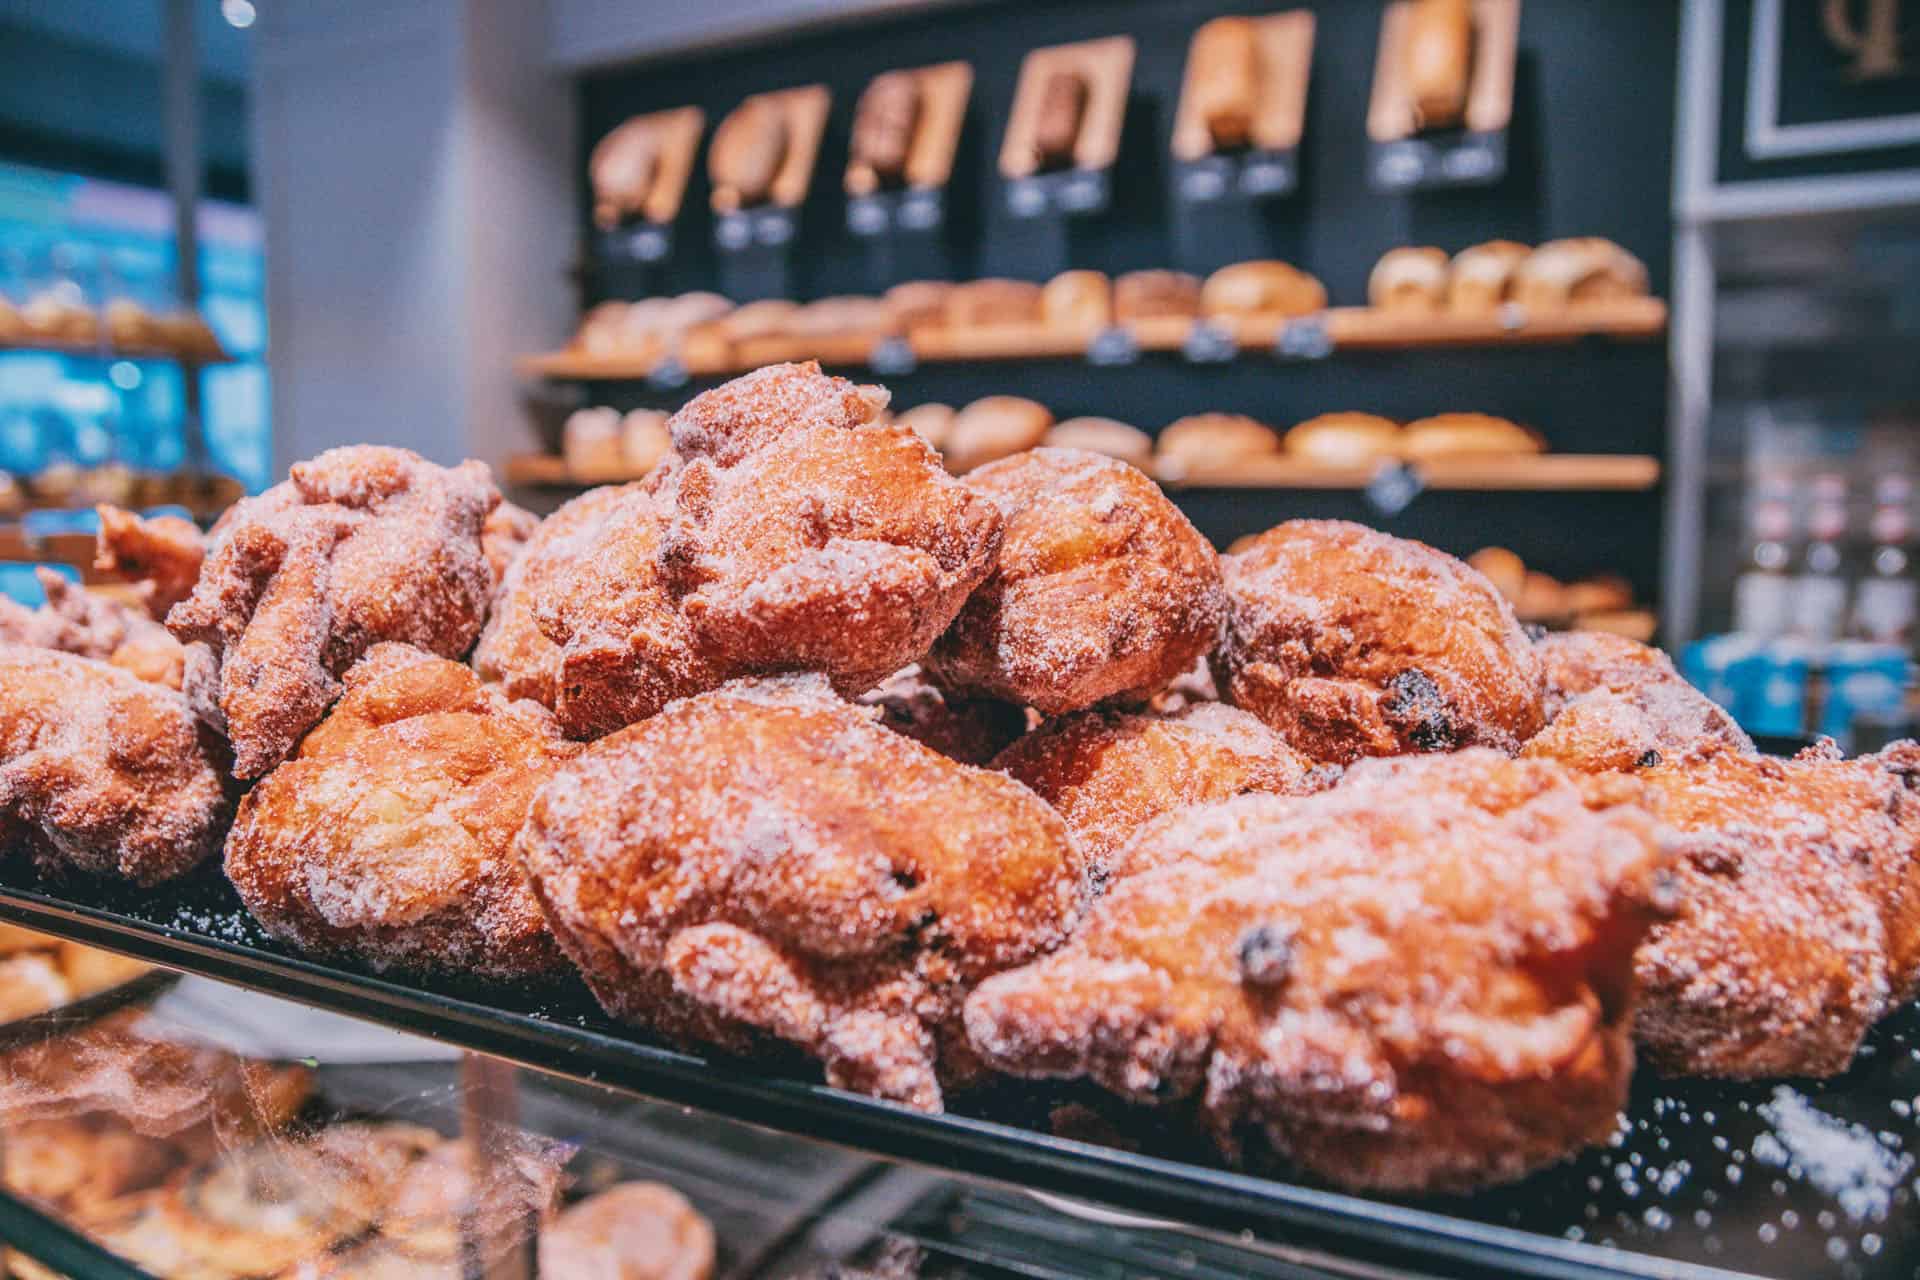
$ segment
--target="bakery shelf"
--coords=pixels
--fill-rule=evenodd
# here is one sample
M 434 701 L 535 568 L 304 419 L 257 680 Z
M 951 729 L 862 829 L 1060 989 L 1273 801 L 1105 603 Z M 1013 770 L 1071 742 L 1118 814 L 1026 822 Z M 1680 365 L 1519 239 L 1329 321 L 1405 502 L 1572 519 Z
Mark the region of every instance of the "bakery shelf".
M 1249 1232 L 1339 1276 L 1381 1275 L 1398 1266 L 1428 1276 L 1635 1277 L 1698 1280 L 1735 1274 L 1716 1267 L 1721 1250 L 1747 1249 L 1756 1223 L 1791 1218 L 1808 1232 L 1785 1231 L 1762 1256 L 1774 1276 L 1822 1273 L 1836 1238 L 1878 1273 L 1907 1274 L 1920 1259 L 1920 1215 L 1911 1212 L 1913 1161 L 1920 1153 L 1920 1121 L 1909 1102 L 1920 1089 L 1920 1010 L 1909 1009 L 1879 1028 L 1851 1074 L 1828 1084 L 1673 1082 L 1641 1072 L 1619 1141 L 1516 1186 L 1467 1199 L 1382 1201 L 1231 1171 L 1165 1154 L 1143 1154 L 1057 1137 L 1043 1131 L 1054 1106 L 1096 1098 L 1064 1086 L 1016 1082 L 957 1100 L 957 1111 L 934 1117 L 739 1063 L 669 1050 L 606 1019 L 579 984 L 490 985 L 386 976 L 299 956 L 263 936 L 215 869 L 154 890 L 43 883 L 17 858 L 0 865 L 0 918 L 219 980 L 384 1024 L 562 1076 L 888 1157 L 1207 1228 Z M 1834 1143 L 1861 1165 L 1866 1187 L 1809 1176 L 1794 1161 L 1831 1156 Z M 1769 1108 L 1791 1107 L 1793 1125 L 1767 1119 Z M 1141 1122 L 1138 1137 L 1158 1152 L 1152 1122 Z M 1827 1150 L 1795 1151 L 1808 1130 Z M 1616 1235 L 1621 1248 L 1598 1248 L 1591 1242 Z M 1753 1152 L 1744 1181 L 1735 1166 Z
M 99 342 L 62 338 L 40 338 L 23 335 L 0 339 L 0 353 L 17 351 L 59 354 L 110 359 L 175 361 L 186 365 L 207 365 L 231 363 L 235 357 L 224 351 L 201 353 L 185 353 L 173 347 L 148 344 L 108 344 L 103 347 Z
M 1531 313 L 1514 306 L 1484 317 L 1390 312 L 1364 307 L 1336 307 L 1315 315 L 1207 321 L 1229 331 L 1235 345 L 1245 354 L 1275 351 L 1286 331 L 1295 326 L 1316 330 L 1333 352 L 1569 343 L 1583 339 L 1646 340 L 1662 336 L 1667 325 L 1667 304 L 1654 297 L 1589 303 L 1553 313 Z M 1097 334 L 1037 325 L 1003 325 L 960 330 L 916 330 L 904 339 L 916 362 L 936 363 L 1085 357 Z M 808 339 L 778 337 L 748 340 L 726 354 L 705 351 L 681 361 L 688 376 L 725 376 L 783 361 L 813 358 L 832 366 L 868 365 L 887 335 L 850 334 Z M 652 376 L 663 360 L 660 353 L 593 354 L 567 349 L 522 357 L 516 364 L 522 377 L 588 381 L 642 380 Z M 1183 349 L 1197 321 L 1181 317 L 1157 317 L 1126 325 L 1140 351 L 1172 352 Z

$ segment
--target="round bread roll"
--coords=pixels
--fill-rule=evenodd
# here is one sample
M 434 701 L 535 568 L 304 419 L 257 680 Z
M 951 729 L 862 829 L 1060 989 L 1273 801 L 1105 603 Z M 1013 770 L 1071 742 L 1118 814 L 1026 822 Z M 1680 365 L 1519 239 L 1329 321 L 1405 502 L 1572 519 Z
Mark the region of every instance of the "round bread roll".
M 1577 617 L 1630 610 L 1634 602 L 1632 586 L 1625 578 L 1617 574 L 1608 573 L 1598 575 L 1569 584 L 1564 589 L 1565 601 L 1569 613 Z
M 1429 247 L 1403 247 L 1391 250 L 1381 257 L 1369 277 L 1368 296 L 1370 305 L 1381 310 L 1422 312 L 1439 310 L 1444 304 L 1447 294 L 1450 259 L 1443 250 Z
M 1405 425 L 1401 452 L 1410 461 L 1468 457 L 1535 455 L 1544 451 L 1544 442 L 1537 434 L 1509 420 L 1479 413 L 1448 413 L 1424 418 Z
M 1143 270 L 1124 274 L 1115 281 L 1113 288 L 1113 312 L 1115 321 L 1121 323 L 1144 319 L 1167 317 L 1192 317 L 1200 314 L 1202 285 L 1198 278 L 1188 273 L 1165 270 Z
M 575 479 L 594 482 L 623 475 L 625 468 L 622 446 L 622 419 L 618 410 L 603 406 L 578 409 L 567 418 L 562 430 L 562 451 L 568 470 Z
M 1518 554 L 1504 547 L 1490 546 L 1477 551 L 1467 558 L 1467 563 L 1487 578 L 1510 603 L 1518 604 L 1523 592 L 1527 572 L 1524 562 Z
M 652 352 L 660 347 L 669 331 L 667 325 L 675 299 L 663 297 L 652 297 L 628 303 L 620 318 L 617 339 L 620 350 L 627 352 Z
M 1518 599 L 1514 603 L 1515 613 L 1522 621 L 1546 623 L 1563 621 L 1569 614 L 1565 590 L 1559 581 L 1547 574 L 1537 571 L 1528 571 L 1525 575 Z
M 1110 281 L 1102 272 L 1087 270 L 1069 270 L 1056 275 L 1043 288 L 1041 302 L 1041 320 L 1049 327 L 1090 332 L 1106 327 L 1112 319 L 1112 302 Z
M 619 301 L 609 301 L 598 304 L 589 310 L 583 318 L 571 345 L 576 349 L 591 354 L 607 354 L 620 349 L 627 303 Z
M 990 327 L 996 325 L 1032 323 L 1040 317 L 1042 302 L 1042 287 L 1031 282 L 1006 279 L 988 278 L 954 286 L 947 297 L 945 309 L 946 324 L 952 328 Z
M 928 402 L 894 415 L 894 424 L 908 428 L 935 449 L 944 453 L 949 439 L 956 412 L 951 406 L 936 402 Z
M 1273 429 L 1249 417 L 1225 413 L 1202 413 L 1181 418 L 1163 429 L 1157 440 L 1157 453 L 1160 470 L 1171 478 L 1212 470 L 1224 469 L 1245 461 L 1274 455 L 1280 450 L 1280 437 Z
M 1648 292 L 1648 274 L 1640 260 L 1609 240 L 1597 236 L 1552 241 L 1538 246 L 1516 269 L 1513 290 L 1515 300 L 1528 307 L 1543 310 L 1642 296 Z
M 673 448 L 667 424 L 670 415 L 658 409 L 635 409 L 625 414 L 621 424 L 622 471 L 628 477 L 642 477 L 650 473 Z
M 852 334 L 891 331 L 893 314 L 882 299 L 862 296 L 836 296 L 821 299 L 804 305 L 789 319 L 788 332 L 797 339 L 821 338 Z
M 798 304 L 785 299 L 766 299 L 746 304 L 733 310 L 717 321 L 715 328 L 727 341 L 736 342 L 784 335 L 800 308 Z
M 734 309 L 732 301 L 713 292 L 694 291 L 666 300 L 659 317 L 659 327 L 665 334 L 678 336 L 698 326 L 719 320 Z
M 1463 250 L 1452 258 L 1448 278 L 1447 305 L 1450 310 L 1466 314 L 1484 314 L 1492 312 L 1512 297 L 1514 277 L 1519 265 L 1532 252 L 1526 245 L 1507 240 L 1495 240 Z
M 891 315 L 894 327 L 903 334 L 916 328 L 936 326 L 941 322 L 947 300 L 953 289 L 952 284 L 942 281 L 911 281 L 891 286 L 882 297 Z
M 1327 301 L 1325 289 L 1316 278 L 1284 262 L 1272 259 L 1237 263 L 1219 269 L 1206 279 L 1201 296 L 1201 312 L 1209 316 L 1270 315 L 1303 315 L 1324 309 Z
M 1285 436 L 1285 448 L 1290 455 L 1331 468 L 1363 467 L 1399 456 L 1402 440 L 1402 429 L 1390 419 L 1364 412 L 1333 412 L 1314 417 L 1292 427 Z
M 1035 401 L 1013 396 L 990 396 L 974 401 L 960 410 L 951 423 L 944 452 L 948 468 L 956 474 L 963 474 L 985 464 L 1041 445 L 1054 420 L 1051 412 Z
M 1043 443 L 1051 447 L 1077 449 L 1117 458 L 1143 470 L 1150 470 L 1154 449 L 1153 439 L 1147 433 L 1127 424 L 1109 418 L 1084 416 L 1061 421 L 1047 432 Z

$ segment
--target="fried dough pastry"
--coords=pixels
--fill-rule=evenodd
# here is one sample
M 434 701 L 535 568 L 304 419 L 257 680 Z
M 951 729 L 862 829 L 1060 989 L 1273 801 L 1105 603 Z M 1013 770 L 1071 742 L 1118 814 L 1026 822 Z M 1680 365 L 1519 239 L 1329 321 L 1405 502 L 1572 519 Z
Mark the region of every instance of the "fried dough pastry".
M 1225 609 L 1218 558 L 1212 547 L 1150 478 L 1126 463 L 1082 450 L 1039 448 L 981 467 L 965 477 L 966 487 L 994 501 L 1007 521 L 993 575 L 973 594 L 927 660 L 930 671 L 952 687 L 1026 703 L 1049 715 L 1061 715 L 1111 700 L 1142 702 L 1187 670 L 1215 641 Z
M 562 1211 L 538 1242 L 540 1275 L 571 1280 L 708 1280 L 715 1269 L 716 1241 L 712 1224 L 679 1192 L 660 1182 L 627 1182 L 614 1185 Z
M 1447 756 L 1359 762 L 1335 789 L 1306 798 L 1248 795 L 1166 818 L 1129 847 L 1137 871 L 1116 883 L 1061 952 L 984 982 L 968 1001 L 964 1021 L 975 1048 L 991 1066 L 1023 1076 L 1085 1077 L 1138 1102 L 1189 1099 L 1230 1154 L 1244 1125 L 1308 1171 L 1347 1187 L 1409 1192 L 1470 1189 L 1516 1178 L 1609 1136 L 1628 1087 L 1632 959 L 1659 893 L 1664 854 L 1631 779 L 1594 779 L 1479 748 Z
M 539 517 L 519 506 L 503 501 L 485 518 L 481 533 L 482 549 L 495 583 L 502 583 L 507 572 L 542 523 Z
M 676 1040 L 743 1052 L 784 1042 L 823 1060 L 829 1082 L 927 1110 L 940 1109 L 943 1085 L 965 1082 L 975 1070 L 957 1022 L 964 995 L 984 976 L 1028 960 L 1064 940 L 1087 900 L 1086 870 L 1059 816 L 1004 775 L 963 766 L 876 724 L 815 674 L 740 682 L 673 704 L 657 716 L 596 743 L 558 773 L 534 801 L 519 844 L 542 906 L 562 945 L 610 1014 L 653 1027 Z
M 310 952 L 351 955 L 377 968 L 424 969 L 508 979 L 552 971 L 564 964 L 511 850 L 535 791 L 574 750 L 536 703 L 511 703 L 466 666 L 403 646 L 383 643 L 346 674 L 344 697 L 302 743 L 297 755 L 258 784 L 243 801 L 226 844 L 226 873 L 251 913 L 270 933 Z
M 1030 788 L 1060 812 L 1099 882 L 1105 882 L 1116 853 L 1142 826 L 1167 813 L 1252 792 L 1291 793 L 1311 788 L 1318 777 L 1314 765 L 1252 714 L 1218 703 L 1197 703 L 1170 714 L 1085 712 L 1051 721 L 1001 753 L 993 765 Z
M 1587 771 L 1622 770 L 1686 763 L 1720 748 L 1751 754 L 1755 746 L 1731 716 L 1685 680 L 1662 651 L 1624 637 L 1600 632 L 1552 633 L 1535 643 L 1545 669 L 1547 727 L 1528 742 L 1521 754 L 1552 759 Z
M 1343 763 L 1362 757 L 1451 750 L 1475 744 L 1515 752 L 1543 726 L 1542 663 L 1507 603 L 1480 573 L 1436 549 L 1343 521 L 1299 520 L 1278 525 L 1223 561 L 1230 616 L 1214 659 L 1215 674 L 1225 699 L 1258 715 L 1302 751 L 1318 760 Z
M 104 661 L 144 680 L 180 690 L 187 656 L 185 648 L 143 608 L 135 608 L 88 590 L 43 565 L 34 571 L 46 599 L 38 610 L 28 610 L 10 599 L 0 598 L 0 641 L 63 652 Z
M 61 652 L 0 643 L 0 829 L 26 849 L 43 872 L 78 871 L 151 885 L 189 871 L 217 848 L 231 804 L 222 775 L 225 753 L 178 693 L 101 662 Z
M 204 643 L 217 660 L 217 712 L 233 745 L 235 777 L 258 778 L 285 758 L 340 694 L 339 676 L 376 642 L 397 640 L 449 658 L 465 654 L 480 630 L 495 581 L 481 542 L 484 522 L 501 500 L 484 464 L 471 461 L 447 470 L 402 449 L 354 445 L 293 465 L 289 481 L 236 505 L 218 527 L 194 593 L 170 610 L 167 627 L 182 641 Z
M 156 1186 L 182 1163 L 185 1153 L 169 1140 L 140 1134 L 109 1113 L 81 1117 L 33 1120 L 9 1126 L 0 1160 L 5 1188 L 67 1214 L 88 1215 L 115 1198 Z
M 173 515 L 145 517 L 105 503 L 95 507 L 99 521 L 94 568 L 128 582 L 152 584 L 148 600 L 154 619 L 163 619 L 172 605 L 189 595 L 198 579 L 206 551 L 206 538 L 192 521 Z
M 673 419 L 674 440 L 687 459 L 658 489 L 621 498 L 571 573 L 542 596 L 536 612 L 540 629 L 561 651 L 555 712 L 569 735 L 591 738 L 650 716 L 674 698 L 699 693 L 734 677 L 792 671 L 823 671 L 843 694 L 858 695 L 925 652 L 990 570 L 1002 527 L 997 508 L 947 475 L 933 451 L 905 427 L 865 425 L 884 403 L 884 392 L 826 377 L 812 364 L 769 367 L 696 398 Z
M 1743 1078 L 1782 1075 L 1829 1076 L 1845 1069 L 1871 1025 L 1912 998 L 1920 978 L 1920 799 L 1912 794 L 1920 768 L 1920 745 L 1906 741 L 1851 761 L 1815 747 L 1789 761 L 1715 746 L 1690 763 L 1642 770 L 1661 819 L 1679 832 L 1679 914 L 1656 929 L 1635 963 L 1641 994 L 1635 1034 L 1650 1060 L 1671 1073 Z
M 951 693 L 929 678 L 917 664 L 902 669 L 857 699 L 860 705 L 877 709 L 883 726 L 913 739 L 949 758 L 969 765 L 986 765 L 1028 730 L 1027 710 L 1012 703 Z
M 473 666 L 486 680 L 501 683 L 510 699 L 532 699 L 550 708 L 556 704 L 560 649 L 540 631 L 536 614 L 542 597 L 570 574 L 596 536 L 609 512 L 627 495 L 641 491 L 638 484 L 593 488 L 562 505 L 533 532 L 522 552 L 504 572 L 490 615 L 472 655 Z

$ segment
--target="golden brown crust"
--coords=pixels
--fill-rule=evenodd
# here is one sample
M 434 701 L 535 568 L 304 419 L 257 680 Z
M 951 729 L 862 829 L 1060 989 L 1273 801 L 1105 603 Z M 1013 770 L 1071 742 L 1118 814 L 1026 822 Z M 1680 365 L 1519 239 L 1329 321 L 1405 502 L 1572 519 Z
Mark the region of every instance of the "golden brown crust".
M 487 517 L 482 526 L 481 539 L 483 552 L 496 585 L 502 581 L 511 565 L 542 523 L 539 517 L 521 507 L 503 501 Z
M 1371 307 L 1389 311 L 1430 312 L 1439 310 L 1445 304 L 1450 259 L 1444 251 L 1430 247 L 1400 247 L 1383 254 L 1369 275 L 1368 300 Z
M 1155 269 L 1129 272 L 1114 280 L 1112 309 L 1115 323 L 1154 318 L 1191 317 L 1201 314 L 1202 283 L 1198 277 L 1184 272 Z
M 1154 819 L 1196 806 L 1254 792 L 1291 793 L 1312 787 L 1313 764 L 1252 715 L 1216 702 L 1201 702 L 1170 714 L 1083 712 L 1052 721 L 1010 746 L 992 764 L 1034 791 L 1062 815 L 1098 881 L 1105 881 L 1121 848 Z
M 100 521 L 94 568 L 128 582 L 152 584 L 149 605 L 155 618 L 163 618 L 172 605 L 190 594 L 198 578 L 206 550 L 206 538 L 191 521 L 175 516 L 146 517 L 103 503 L 94 508 Z
M 221 773 L 225 761 L 220 745 L 196 719 L 182 695 L 97 661 L 53 651 L 0 644 L 0 825 L 26 848 L 44 871 L 119 876 L 147 886 L 185 873 L 217 848 L 231 804 Z
M 1043 287 L 1033 282 L 1007 279 L 987 278 L 953 286 L 944 299 L 944 321 L 947 327 L 956 329 L 1030 323 L 1040 319 L 1043 305 Z
M 1026 703 L 1051 716 L 1112 700 L 1143 701 L 1186 670 L 1215 642 L 1224 608 L 1217 554 L 1146 475 L 1117 460 L 1081 451 L 1041 448 L 983 468 L 967 476 L 966 486 L 997 504 L 1006 523 L 994 572 L 968 601 L 926 660 L 930 671 L 952 687 Z
M 375 643 L 406 642 L 448 658 L 465 654 L 478 634 L 496 582 L 482 546 L 482 526 L 501 499 L 483 463 L 471 462 L 446 470 L 404 449 L 358 446 L 331 450 L 293 467 L 290 480 L 240 504 L 222 521 L 195 591 L 168 614 L 168 627 L 181 641 L 204 643 L 218 660 L 217 710 L 233 745 L 235 777 L 257 778 L 285 758 L 339 694 L 339 676 Z
M 1401 452 L 1409 461 L 1416 461 L 1460 457 L 1536 455 L 1545 449 L 1544 441 L 1538 434 L 1509 420 L 1478 412 L 1461 412 L 1435 415 L 1407 423 L 1402 430 Z
M 540 1275 L 578 1280 L 708 1280 L 715 1266 L 716 1244 L 712 1225 L 682 1194 L 659 1182 L 630 1182 L 615 1185 L 564 1210 L 539 1240 Z
M 684 701 L 589 748 L 540 791 L 519 845 L 540 901 L 563 946 L 608 1011 L 685 1041 L 744 1051 L 784 1042 L 824 1060 L 830 1082 L 932 1110 L 941 1106 L 941 1079 L 964 1078 L 970 1066 L 956 1022 L 964 993 L 982 978 L 1062 942 L 1085 903 L 1086 873 L 1059 817 L 1031 793 L 1001 775 L 960 765 L 876 724 L 815 676 L 740 682 Z
M 34 570 L 46 600 L 38 610 L 28 610 L 9 599 L 0 598 L 0 640 L 104 661 L 143 680 L 177 690 L 183 686 L 187 650 L 142 607 L 134 607 L 89 590 L 43 565 Z
M 965 1008 L 968 1036 L 989 1065 L 1025 1076 L 1086 1076 L 1130 1099 L 1165 1103 L 1189 1098 L 1225 1145 L 1246 1125 L 1309 1171 L 1349 1187 L 1400 1191 L 1463 1190 L 1515 1178 L 1607 1137 L 1627 1093 L 1632 950 L 1644 934 L 1663 861 L 1654 824 L 1623 779 L 1602 787 L 1552 766 L 1475 750 L 1448 756 L 1359 763 L 1335 789 L 1308 798 L 1245 796 L 1162 819 L 1134 842 L 1143 869 L 1117 883 L 1061 952 L 983 983 Z
M 949 427 L 943 451 L 949 471 L 962 475 L 991 463 L 1040 446 L 1054 421 L 1052 413 L 1042 404 L 1022 397 L 998 395 L 974 400 L 958 412 Z
M 1642 999 L 1635 1034 L 1650 1059 L 1669 1072 L 1717 1076 L 1834 1075 L 1846 1068 L 1870 1025 L 1911 998 L 1920 975 L 1920 807 L 1912 796 L 1920 749 L 1910 741 L 1853 761 L 1813 749 L 1790 761 L 1716 747 L 1689 763 L 1643 771 L 1661 819 L 1679 832 L 1680 913 L 1655 931 L 1636 961 Z
M 1166 426 L 1157 437 L 1157 454 L 1162 467 L 1176 475 L 1213 468 L 1229 468 L 1240 462 L 1274 455 L 1281 449 L 1281 436 L 1270 427 L 1244 415 L 1221 413 L 1201 413 L 1181 418 Z
M 1288 454 L 1332 467 L 1355 467 L 1371 465 L 1400 455 L 1404 437 L 1400 424 L 1382 416 L 1354 411 L 1340 411 L 1318 415 L 1288 429 L 1283 445 Z
M 1680 765 L 1722 748 L 1751 753 L 1754 745 L 1730 715 L 1683 679 L 1663 652 L 1623 637 L 1597 632 L 1567 632 L 1548 635 L 1535 644 L 1545 669 L 1547 726 L 1527 744 L 1522 753 L 1593 772 Z
M 561 651 L 555 712 L 569 735 L 593 737 L 650 716 L 671 699 L 708 690 L 735 676 L 809 670 L 825 672 L 845 695 L 859 694 L 924 653 L 990 569 L 1003 521 L 994 505 L 949 477 L 930 448 L 909 430 L 833 415 L 864 412 L 873 399 L 809 366 L 777 366 L 778 379 L 750 375 L 751 388 L 721 387 L 721 414 L 697 400 L 676 416 L 675 433 L 688 460 L 652 493 L 629 494 L 618 501 L 570 574 L 559 577 L 536 609 L 539 628 Z M 734 466 L 717 466 L 714 457 L 736 457 Z M 699 425 L 681 435 L 683 419 Z
M 1314 277 L 1285 262 L 1265 260 L 1235 263 L 1218 269 L 1208 277 L 1202 289 L 1201 308 L 1205 315 L 1303 315 L 1324 309 L 1327 300 L 1324 286 Z
M 1342 521 L 1290 521 L 1262 534 L 1245 550 L 1222 560 L 1230 607 L 1224 638 L 1213 659 L 1224 698 L 1257 714 L 1296 747 L 1318 760 L 1343 763 L 1362 756 L 1450 750 L 1476 744 L 1514 752 L 1543 725 L 1541 663 L 1509 605 L 1486 579 L 1461 562 L 1430 547 Z
M 511 851 L 534 792 L 575 748 L 560 737 L 544 709 L 529 703 L 512 704 L 465 666 L 402 646 L 381 645 L 347 674 L 345 696 L 303 742 L 298 754 L 257 785 L 244 800 L 226 844 L 226 873 L 249 910 L 269 932 L 310 952 L 351 955 L 377 968 L 425 969 L 509 979 L 553 971 L 563 962 Z

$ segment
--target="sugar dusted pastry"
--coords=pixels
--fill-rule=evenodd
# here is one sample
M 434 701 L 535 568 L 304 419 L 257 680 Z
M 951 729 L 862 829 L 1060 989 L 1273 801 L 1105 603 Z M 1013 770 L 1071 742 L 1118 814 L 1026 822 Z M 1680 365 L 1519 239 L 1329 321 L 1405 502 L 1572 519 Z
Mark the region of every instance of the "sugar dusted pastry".
M 902 669 L 857 699 L 859 705 L 877 710 L 881 724 L 963 764 L 985 765 L 1027 731 L 1028 713 L 1023 707 L 997 699 L 965 696 L 942 688 L 916 664 Z
M 1527 743 L 1523 753 L 1591 771 L 1643 769 L 1661 765 L 1681 765 L 1722 749 L 1751 754 L 1754 745 L 1730 715 L 1687 682 L 1662 651 L 1623 637 L 1597 632 L 1564 632 L 1544 636 L 1535 646 L 1545 665 L 1547 726 Z
M 396 640 L 451 658 L 466 653 L 479 633 L 496 582 L 482 543 L 483 525 L 501 499 L 484 464 L 471 461 L 447 470 L 403 449 L 353 445 L 294 465 L 289 481 L 238 504 L 220 524 L 197 586 L 168 614 L 168 628 L 184 642 L 205 644 L 217 662 L 214 709 L 233 745 L 235 777 L 256 778 L 284 759 L 340 693 L 339 677 L 375 643 Z
M 1301 520 L 1280 524 L 1222 562 L 1230 607 L 1223 639 L 1213 661 L 1224 698 L 1258 715 L 1296 747 L 1318 760 L 1345 763 L 1362 756 L 1450 750 L 1477 744 L 1514 752 L 1544 724 L 1542 663 L 1510 606 L 1480 573 L 1436 549 L 1346 522 Z
M 536 798 L 520 842 L 538 897 L 562 945 L 608 1011 L 684 1042 L 744 1053 L 785 1045 L 820 1059 L 831 1083 L 928 1110 L 940 1109 L 944 1086 L 975 1074 L 958 1022 L 961 1000 L 981 978 L 1032 958 L 1064 941 L 1085 905 L 1086 869 L 1059 816 L 1025 788 L 998 773 L 963 766 L 879 725 L 814 675 L 741 682 L 673 704 L 658 715 L 594 744 L 558 773 Z
M 1043 448 L 971 472 L 965 484 L 997 505 L 1006 524 L 994 572 L 969 600 L 927 659 L 929 670 L 952 687 L 1024 703 L 1053 716 L 1112 700 L 1142 702 L 1178 676 L 1213 645 L 1224 610 L 1217 554 L 1149 477 L 1123 462 L 1078 450 Z
M 163 618 L 172 605 L 190 594 L 199 576 L 206 549 L 206 538 L 192 521 L 169 515 L 146 517 L 103 503 L 95 508 L 100 523 L 94 568 L 128 582 L 152 584 L 148 602 L 156 618 Z
M 561 738 L 544 707 L 510 702 L 463 665 L 399 645 L 381 645 L 346 674 L 346 694 L 289 759 L 246 796 L 226 844 L 226 871 L 245 905 L 269 932 L 310 952 L 348 955 L 378 968 L 425 969 L 509 979 L 552 971 L 563 963 L 511 850 L 534 792 L 577 747 Z

